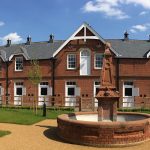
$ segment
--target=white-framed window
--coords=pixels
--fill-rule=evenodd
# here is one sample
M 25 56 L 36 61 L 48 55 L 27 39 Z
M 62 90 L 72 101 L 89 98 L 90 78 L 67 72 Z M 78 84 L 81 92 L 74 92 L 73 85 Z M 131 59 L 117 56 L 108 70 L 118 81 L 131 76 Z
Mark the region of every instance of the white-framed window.
M 67 69 L 76 69 L 76 54 L 68 54 L 67 57 Z
M 15 71 L 22 71 L 23 69 L 23 57 L 16 57 L 15 60 Z
M 94 63 L 94 68 L 97 69 L 101 69 L 103 64 L 103 54 L 101 53 L 97 53 L 95 54 Z

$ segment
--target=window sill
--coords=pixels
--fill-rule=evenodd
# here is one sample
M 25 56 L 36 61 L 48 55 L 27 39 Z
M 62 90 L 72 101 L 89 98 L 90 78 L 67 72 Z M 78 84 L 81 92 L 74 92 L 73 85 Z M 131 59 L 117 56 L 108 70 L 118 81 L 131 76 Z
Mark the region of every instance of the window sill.
M 14 70 L 14 72 L 23 72 L 23 70 Z
M 94 68 L 94 70 L 102 70 L 102 68 Z
M 75 68 L 68 68 L 65 70 L 69 71 L 73 70 L 71 71 L 78 70 Z

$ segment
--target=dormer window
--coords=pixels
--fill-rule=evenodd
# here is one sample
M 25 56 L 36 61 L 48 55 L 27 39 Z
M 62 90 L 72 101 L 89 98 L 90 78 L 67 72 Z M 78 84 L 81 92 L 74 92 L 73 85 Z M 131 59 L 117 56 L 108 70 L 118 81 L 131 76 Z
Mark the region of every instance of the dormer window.
M 23 57 L 16 57 L 15 60 L 15 71 L 22 71 L 23 69 Z

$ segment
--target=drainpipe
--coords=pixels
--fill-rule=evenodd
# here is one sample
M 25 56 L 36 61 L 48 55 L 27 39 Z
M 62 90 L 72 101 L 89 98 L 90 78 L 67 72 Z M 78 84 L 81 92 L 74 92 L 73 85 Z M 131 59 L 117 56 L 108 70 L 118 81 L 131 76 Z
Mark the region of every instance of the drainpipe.
M 55 63 L 56 59 L 54 58 L 49 59 L 51 60 L 51 70 L 52 70 L 51 74 L 51 78 L 52 92 L 52 96 L 55 96 Z M 52 106 L 54 106 L 54 102 L 55 98 L 52 98 Z
M 116 86 L 118 92 L 119 90 L 119 67 L 120 59 L 118 57 L 117 59 L 116 72 Z
M 117 62 L 116 67 L 116 88 L 118 92 L 120 90 L 119 83 L 119 67 L 120 59 L 118 57 L 116 61 Z M 117 102 L 117 106 L 119 109 L 120 104 L 120 100 L 118 104 Z
M 6 104 L 7 106 L 9 101 L 9 97 L 8 97 L 9 95 L 8 90 L 9 85 L 8 81 L 9 83 L 8 74 L 8 69 L 9 63 L 10 62 L 6 61 Z

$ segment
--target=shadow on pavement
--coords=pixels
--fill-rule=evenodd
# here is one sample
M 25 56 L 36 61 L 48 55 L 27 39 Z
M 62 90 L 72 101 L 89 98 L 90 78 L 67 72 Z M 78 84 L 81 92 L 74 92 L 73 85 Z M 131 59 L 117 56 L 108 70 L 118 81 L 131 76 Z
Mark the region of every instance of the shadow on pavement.
M 35 125 L 37 126 L 47 128 L 43 133 L 47 138 L 55 141 L 66 143 L 66 142 L 61 139 L 57 134 L 57 127 L 53 126 L 47 126 L 39 125 Z

